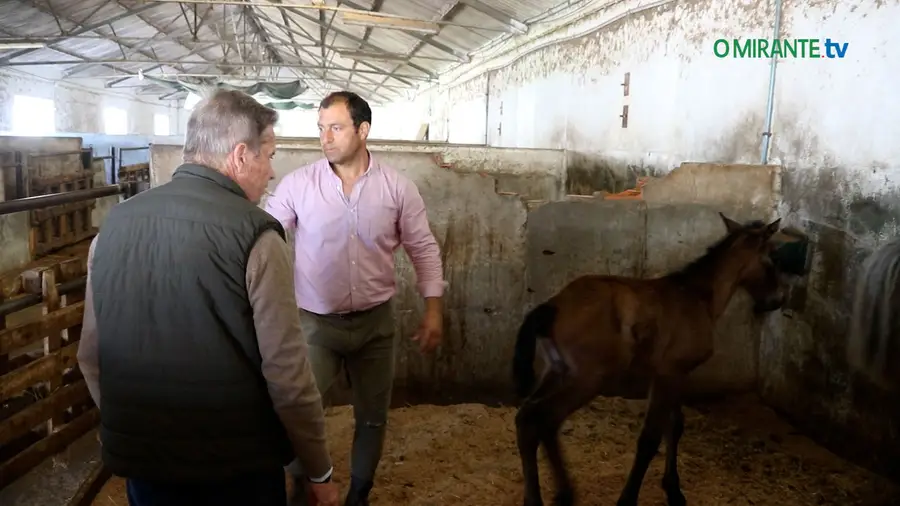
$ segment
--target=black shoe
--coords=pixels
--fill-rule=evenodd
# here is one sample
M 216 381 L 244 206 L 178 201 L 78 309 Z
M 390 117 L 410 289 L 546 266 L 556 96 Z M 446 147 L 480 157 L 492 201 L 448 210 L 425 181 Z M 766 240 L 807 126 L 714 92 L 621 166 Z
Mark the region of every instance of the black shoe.
M 369 506 L 368 496 L 373 486 L 373 481 L 363 481 L 351 475 L 351 482 L 349 491 L 343 506 Z

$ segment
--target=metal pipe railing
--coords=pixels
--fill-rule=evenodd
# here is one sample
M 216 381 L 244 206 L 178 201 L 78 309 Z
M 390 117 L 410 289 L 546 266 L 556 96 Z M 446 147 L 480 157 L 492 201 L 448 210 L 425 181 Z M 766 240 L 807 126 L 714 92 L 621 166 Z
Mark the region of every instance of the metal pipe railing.
M 76 202 L 109 196 L 128 193 L 130 184 L 125 184 L 111 185 L 88 189 L 71 191 L 16 199 L 0 202 L 0 215 L 10 214 L 25 211 L 35 210 L 69 203 Z
M 0 303 L 0 317 L 4 317 L 8 315 L 42 303 L 44 298 L 41 294 L 28 294 L 28 295 L 17 297 L 7 301 Z M 57 285 L 57 291 L 59 295 L 64 295 L 85 288 L 86 286 L 87 276 L 62 283 Z

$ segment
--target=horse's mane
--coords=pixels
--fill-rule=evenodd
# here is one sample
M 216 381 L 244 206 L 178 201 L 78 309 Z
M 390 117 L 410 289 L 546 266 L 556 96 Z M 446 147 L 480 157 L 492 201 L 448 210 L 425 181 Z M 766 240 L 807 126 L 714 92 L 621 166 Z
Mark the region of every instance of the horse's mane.
M 897 286 L 900 281 L 900 239 L 895 239 L 875 250 L 864 263 L 857 284 L 849 332 L 848 349 L 848 362 L 876 382 L 883 384 L 890 382 L 889 376 L 894 375 L 893 381 L 898 380 L 896 370 L 900 365 L 900 350 L 898 344 L 900 337 L 900 291 Z
M 706 253 L 692 261 L 683 267 L 668 274 L 666 277 L 678 283 L 692 284 L 695 279 L 705 273 L 709 272 L 710 268 L 716 263 L 721 256 L 733 246 L 735 242 L 747 232 L 760 229 L 766 226 L 765 222 L 758 220 L 753 220 L 743 225 L 743 227 L 728 234 L 712 245 L 708 247 Z

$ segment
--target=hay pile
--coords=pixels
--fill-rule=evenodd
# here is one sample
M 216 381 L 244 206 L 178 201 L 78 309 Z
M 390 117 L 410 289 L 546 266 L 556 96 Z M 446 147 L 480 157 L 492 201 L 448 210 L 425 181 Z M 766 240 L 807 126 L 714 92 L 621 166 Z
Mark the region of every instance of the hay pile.
M 692 506 L 749 505 L 883 505 L 899 495 L 884 480 L 843 461 L 795 432 L 769 410 L 748 399 L 742 399 L 701 411 L 686 409 L 686 430 L 680 445 L 680 472 L 683 491 Z M 387 445 L 372 499 L 372 505 L 429 505 L 520 506 L 522 500 L 520 463 L 516 452 L 513 408 L 492 408 L 474 403 L 445 407 L 422 405 L 392 410 Z M 599 399 L 581 410 L 564 425 L 563 445 L 581 505 L 615 504 L 633 458 L 645 403 L 618 399 Z M 347 482 L 347 462 L 353 427 L 351 408 L 339 406 L 328 411 L 328 429 L 336 465 L 335 480 L 345 489 Z M 647 474 L 641 496 L 641 504 L 666 504 L 660 485 L 664 464 L 664 445 Z M 97 497 L 94 506 L 127 506 L 122 480 L 114 478 Z M 541 476 L 545 501 L 551 505 L 552 479 L 542 457 Z

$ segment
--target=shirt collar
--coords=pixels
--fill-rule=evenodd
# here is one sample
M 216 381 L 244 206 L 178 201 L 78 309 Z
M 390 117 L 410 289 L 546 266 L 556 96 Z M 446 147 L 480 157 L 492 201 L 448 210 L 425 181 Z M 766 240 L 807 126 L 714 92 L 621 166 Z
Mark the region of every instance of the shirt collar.
M 371 173 L 377 172 L 379 165 L 372 153 L 367 149 L 368 158 L 369 162 L 367 167 L 363 174 L 360 177 L 360 179 L 367 177 Z M 324 165 L 328 170 L 332 177 L 339 179 L 339 177 L 331 166 L 331 163 L 326 159 L 324 159 Z

